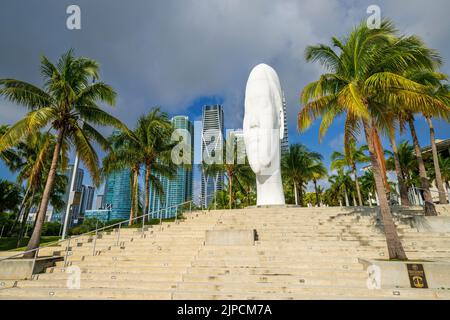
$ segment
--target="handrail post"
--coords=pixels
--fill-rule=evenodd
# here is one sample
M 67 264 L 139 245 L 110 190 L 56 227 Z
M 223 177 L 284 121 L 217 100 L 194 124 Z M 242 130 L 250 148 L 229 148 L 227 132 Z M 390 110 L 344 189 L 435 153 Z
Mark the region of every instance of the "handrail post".
M 67 265 L 68 253 L 71 240 L 71 237 L 68 238 L 68 243 L 67 243 L 65 255 L 64 262 L 64 267 L 65 269 Z
M 175 209 L 175 225 L 177 222 L 178 210 L 178 206 L 176 206 Z
M 39 250 L 40 248 L 38 247 L 35 253 L 33 260 L 31 271 L 30 279 L 32 279 L 34 272 L 35 265 L 36 263 L 36 259 L 38 258 Z
M 93 247 L 93 256 L 95 256 L 95 252 L 96 242 L 98 235 L 98 219 L 96 225 L 96 230 L 94 231 L 96 231 Z
M 117 239 L 116 246 L 120 245 L 119 244 L 120 235 L 121 227 L 121 222 L 119 225 Z
M 144 230 L 145 220 L 145 214 L 143 214 L 142 219 L 142 236 L 144 234 Z

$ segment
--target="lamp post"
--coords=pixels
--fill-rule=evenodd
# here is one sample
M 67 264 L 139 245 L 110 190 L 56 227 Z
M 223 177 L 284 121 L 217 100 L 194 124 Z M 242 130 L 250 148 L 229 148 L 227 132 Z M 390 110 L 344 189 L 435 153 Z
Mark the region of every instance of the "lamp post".
M 66 235 L 67 235 L 70 212 L 71 207 L 74 199 L 76 190 L 74 190 L 75 188 L 75 182 L 78 169 L 79 161 L 78 153 L 76 153 L 72 174 L 70 185 L 69 194 L 64 220 L 62 236 L 62 239 L 65 239 Z

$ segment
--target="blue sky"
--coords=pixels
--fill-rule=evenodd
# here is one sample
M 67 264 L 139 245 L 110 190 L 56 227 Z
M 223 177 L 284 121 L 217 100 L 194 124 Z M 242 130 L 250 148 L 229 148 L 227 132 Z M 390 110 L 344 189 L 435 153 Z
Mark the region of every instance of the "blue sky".
M 224 107 L 226 128 L 242 128 L 244 88 L 249 72 L 258 63 L 267 63 L 277 70 L 287 100 L 289 135 L 290 143 L 303 143 L 311 149 L 322 153 L 328 166 L 331 151 L 342 149 L 342 119 L 333 123 L 322 144 L 318 143 L 318 122 L 301 135 L 296 128 L 296 116 L 299 109 L 299 94 L 304 85 L 318 78 L 323 69 L 317 64 L 306 63 L 303 57 L 305 46 L 319 43 L 329 43 L 331 36 L 344 36 L 354 25 L 368 17 L 366 10 L 374 1 L 340 0 L 287 0 L 283 1 L 261 0 L 257 1 L 219 0 L 178 0 L 154 1 L 134 0 L 126 3 L 119 0 L 43 1 L 5 0 L 0 3 L 0 35 L 2 39 L 0 54 L 0 78 L 11 77 L 42 85 L 39 70 L 39 56 L 44 54 L 54 61 L 69 48 L 75 48 L 77 55 L 84 55 L 99 61 L 102 80 L 112 85 L 118 93 L 117 104 L 111 112 L 131 127 L 138 117 L 154 106 L 159 106 L 171 115 L 186 114 L 193 120 L 200 120 L 202 105 L 221 103 Z M 450 22 L 447 16 L 450 6 L 447 0 L 422 1 L 418 0 L 376 1 L 380 7 L 382 17 L 392 18 L 402 33 L 419 35 L 430 47 L 438 49 L 445 61 L 442 71 L 449 74 L 450 46 L 449 42 Z M 0 123 L 12 124 L 24 116 L 26 110 L 0 98 Z M 81 30 L 67 30 L 66 25 L 66 9 L 72 3 L 81 7 Z M 415 119 L 420 142 L 424 146 L 429 144 L 428 130 L 424 119 Z M 449 138 L 450 127 L 448 123 L 435 121 L 437 138 Z M 0 178 L 14 179 L 13 175 L 0 162 Z M 396 140 L 411 139 L 408 133 Z M 102 129 L 102 133 L 109 134 L 111 129 Z M 198 172 L 196 185 L 198 190 Z

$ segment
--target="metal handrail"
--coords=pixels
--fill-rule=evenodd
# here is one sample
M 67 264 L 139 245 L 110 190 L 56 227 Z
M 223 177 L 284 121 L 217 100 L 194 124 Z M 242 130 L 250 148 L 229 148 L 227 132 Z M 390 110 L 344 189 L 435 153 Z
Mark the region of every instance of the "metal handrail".
M 428 190 L 420 187 L 412 186 L 411 188 L 413 189 L 425 191 L 429 191 L 430 193 L 432 192 L 442 194 L 444 194 L 448 196 L 450 193 L 450 191 L 446 192 L 440 192 L 439 190 L 435 190 L 429 189 Z
M 61 239 L 36 248 L 21 252 L 4 258 L 0 258 L 0 261 L 2 261 L 10 259 L 27 254 L 33 252 L 38 252 L 34 256 L 33 265 L 38 255 L 39 250 L 62 243 L 67 241 L 69 245 L 71 240 L 95 233 L 98 235 L 98 232 L 115 227 L 115 226 L 119 226 L 119 231 L 121 225 L 128 222 L 129 223 L 140 218 L 144 219 L 143 220 L 143 224 L 142 231 L 144 228 L 144 220 L 146 216 L 150 216 L 154 213 L 159 212 L 164 209 L 160 209 L 155 212 L 151 212 L 126 220 L 110 225 L 95 229 L 79 235 L 71 236 L 65 239 Z M 190 202 L 190 209 L 192 212 L 192 200 L 185 202 L 165 208 L 165 210 L 175 207 L 182 206 Z M 66 251 L 66 255 L 64 260 L 66 260 L 67 256 L 68 247 L 67 245 Z M 162 219 L 160 219 L 160 224 L 162 224 Z

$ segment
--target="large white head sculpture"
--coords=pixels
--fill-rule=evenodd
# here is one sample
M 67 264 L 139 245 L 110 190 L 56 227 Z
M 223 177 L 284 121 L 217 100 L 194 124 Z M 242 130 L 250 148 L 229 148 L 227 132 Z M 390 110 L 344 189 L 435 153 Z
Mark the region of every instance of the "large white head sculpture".
M 250 73 L 246 88 L 245 97 L 245 110 L 243 127 L 246 150 L 250 166 L 256 175 L 257 183 L 257 205 L 280 205 L 285 204 L 280 169 L 280 141 L 283 137 L 284 130 L 282 97 L 282 93 L 279 79 L 277 74 L 274 69 L 265 64 L 258 64 Z

